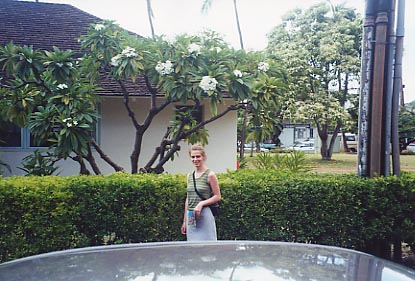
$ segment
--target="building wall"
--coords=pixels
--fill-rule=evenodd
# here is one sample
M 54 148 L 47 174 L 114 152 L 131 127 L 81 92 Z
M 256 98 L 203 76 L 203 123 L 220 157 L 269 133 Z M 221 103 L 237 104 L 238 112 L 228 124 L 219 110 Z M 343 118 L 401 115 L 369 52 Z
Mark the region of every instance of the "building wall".
M 129 172 L 131 171 L 130 156 L 132 151 L 135 137 L 135 130 L 120 97 L 105 97 L 102 102 L 101 109 L 101 118 L 99 129 L 99 139 L 100 145 L 105 153 L 118 164 L 125 168 Z M 207 165 L 213 170 L 218 173 L 224 173 L 228 169 L 236 169 L 237 115 L 234 110 L 223 117 L 208 125 L 206 128 L 209 132 L 209 144 L 205 147 L 207 155 Z M 173 106 L 170 106 L 158 115 L 157 115 L 149 129 L 147 131 L 143 140 L 142 150 L 140 158 L 139 167 L 143 167 L 151 157 L 155 148 L 159 145 L 168 125 L 172 119 L 174 111 Z M 174 160 L 167 163 L 164 167 L 167 173 L 187 173 L 193 169 L 191 162 L 188 155 L 188 147 L 187 143 L 181 142 L 181 150 Z M 25 173 L 15 167 L 21 166 L 22 159 L 34 151 L 34 149 L 20 150 L 22 149 L 2 150 L 0 149 L 0 159 L 11 166 L 13 175 L 21 175 Z M 130 105 L 133 109 L 139 122 L 143 120 L 147 113 L 147 109 L 150 102 L 148 98 L 139 97 L 131 99 Z M 72 160 L 58 162 L 62 176 L 79 174 L 79 165 Z M 103 174 L 113 173 L 115 171 L 96 154 L 96 160 Z M 205 106 L 205 120 L 211 116 L 209 106 Z M 218 105 L 218 112 L 220 112 L 224 105 Z M 10 176 L 9 172 L 5 171 L 3 176 Z

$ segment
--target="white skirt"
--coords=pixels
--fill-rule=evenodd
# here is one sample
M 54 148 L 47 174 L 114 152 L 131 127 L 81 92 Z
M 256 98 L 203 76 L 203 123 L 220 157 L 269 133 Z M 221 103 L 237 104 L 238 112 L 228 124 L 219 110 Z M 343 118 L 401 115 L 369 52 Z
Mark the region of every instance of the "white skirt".
M 215 219 L 209 207 L 204 207 L 200 215 L 196 220 L 196 226 L 189 226 L 188 221 L 187 214 L 186 217 L 186 225 L 187 241 L 217 241 L 217 236 Z

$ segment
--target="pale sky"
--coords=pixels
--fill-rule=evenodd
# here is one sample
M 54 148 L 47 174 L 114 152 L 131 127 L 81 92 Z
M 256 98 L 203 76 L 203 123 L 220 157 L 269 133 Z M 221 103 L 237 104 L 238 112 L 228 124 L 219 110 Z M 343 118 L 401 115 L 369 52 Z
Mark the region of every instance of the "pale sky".
M 233 0 L 212 0 L 211 9 L 205 14 L 201 14 L 202 0 L 151 0 L 154 14 L 153 24 L 157 35 L 163 34 L 169 37 L 184 33 L 196 34 L 206 28 L 211 29 L 223 35 L 226 41 L 236 48 L 239 48 L 239 39 L 234 17 Z M 325 0 L 238 0 L 239 17 L 245 49 L 262 50 L 267 44 L 266 34 L 270 32 L 273 27 L 281 23 L 281 16 L 287 12 L 297 7 L 305 9 L 314 4 L 325 2 Z M 151 32 L 147 13 L 146 0 L 39 0 L 40 2 L 61 3 L 69 4 L 101 18 L 114 20 L 124 28 L 144 36 L 150 36 Z M 403 68 L 403 82 L 405 86 L 405 102 L 415 100 L 415 70 L 410 63 L 415 61 L 415 21 L 410 21 L 409 12 L 415 10 L 415 0 L 406 0 L 406 11 Z M 348 7 L 355 7 L 360 14 L 364 14 L 365 0 L 331 0 L 335 4 L 343 3 Z

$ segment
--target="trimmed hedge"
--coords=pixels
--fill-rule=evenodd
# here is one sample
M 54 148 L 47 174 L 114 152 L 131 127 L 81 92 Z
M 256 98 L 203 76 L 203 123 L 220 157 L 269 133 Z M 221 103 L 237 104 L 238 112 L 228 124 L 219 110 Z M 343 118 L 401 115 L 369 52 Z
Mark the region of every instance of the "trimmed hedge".
M 372 179 L 360 178 L 353 175 L 291 174 L 259 170 L 243 170 L 219 175 L 222 197 L 222 215 L 217 218 L 218 236 L 220 240 L 265 240 L 315 243 L 356 249 L 382 255 L 378 245 L 388 245 L 398 240 L 412 244 L 415 240 L 415 218 L 414 214 L 415 198 L 415 174 L 406 173 L 400 178 L 393 177 Z M 180 233 L 185 195 L 185 175 L 160 175 L 116 173 L 108 176 L 38 177 L 13 177 L 0 179 L 0 262 L 35 254 L 71 248 L 118 243 L 165 241 L 176 241 L 186 239 Z

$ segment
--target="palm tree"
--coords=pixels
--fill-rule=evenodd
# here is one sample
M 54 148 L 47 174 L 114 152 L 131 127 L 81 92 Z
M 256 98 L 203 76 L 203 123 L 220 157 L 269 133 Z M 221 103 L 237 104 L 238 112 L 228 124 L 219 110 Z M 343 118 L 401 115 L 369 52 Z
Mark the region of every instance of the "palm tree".
M 241 49 L 244 49 L 243 39 L 241 30 L 239 18 L 237 4 L 237 0 L 233 0 L 234 11 L 235 15 L 236 22 L 239 36 L 240 45 Z M 202 5 L 202 12 L 207 12 L 207 10 L 211 7 L 212 1 L 213 0 L 204 0 L 203 4 Z
M 154 14 L 151 6 L 151 0 L 146 0 L 147 6 L 147 12 L 150 25 L 152 37 L 155 37 L 155 34 L 154 27 L 152 19 L 154 18 Z
M 242 127 L 241 130 L 241 137 L 239 150 L 240 156 L 239 154 L 240 159 L 244 159 L 244 147 L 246 135 L 247 122 L 248 116 L 248 112 L 246 108 L 244 110 Z M 240 47 L 243 51 L 244 47 L 242 33 L 240 25 L 238 10 L 237 5 L 237 0 L 233 0 L 233 3 L 235 16 L 238 32 L 240 44 Z M 203 4 L 202 5 L 202 13 L 207 11 L 211 6 L 212 2 L 212 0 L 204 0 Z

